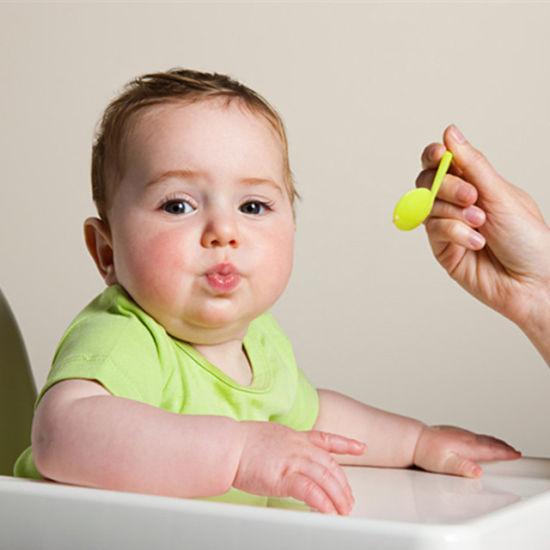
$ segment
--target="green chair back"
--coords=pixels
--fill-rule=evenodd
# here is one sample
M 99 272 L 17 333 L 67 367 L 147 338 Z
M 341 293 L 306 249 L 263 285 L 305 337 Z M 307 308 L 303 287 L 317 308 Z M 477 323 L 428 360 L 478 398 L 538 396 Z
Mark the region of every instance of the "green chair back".
M 36 392 L 34 380 L 24 343 L 15 318 L 7 301 L 0 288 L 0 475 L 12 475 L 13 465 L 18 456 L 30 443 L 31 426 Z

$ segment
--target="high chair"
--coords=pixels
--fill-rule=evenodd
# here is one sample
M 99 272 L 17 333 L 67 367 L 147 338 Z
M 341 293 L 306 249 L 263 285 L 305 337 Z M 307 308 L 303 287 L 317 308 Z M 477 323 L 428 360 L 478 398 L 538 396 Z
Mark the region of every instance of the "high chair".
M 13 465 L 18 456 L 30 443 L 30 434 L 34 403 L 36 398 L 36 389 L 24 342 L 15 318 L 4 295 L 0 288 L 0 475 L 11 476 Z
M 36 391 L 23 340 L 7 301 L 0 291 L 0 547 L 10 549 L 79 550 L 112 549 L 151 550 L 193 549 L 256 550 L 298 549 L 303 550 L 343 549 L 430 550 L 550 550 L 550 459 L 523 458 L 517 461 L 485 464 L 482 479 L 468 479 L 408 469 L 353 467 L 344 468 L 357 501 L 350 517 L 338 517 L 309 512 L 292 500 L 273 501 L 272 509 L 199 500 L 128 493 L 11 477 L 13 461 L 28 444 Z

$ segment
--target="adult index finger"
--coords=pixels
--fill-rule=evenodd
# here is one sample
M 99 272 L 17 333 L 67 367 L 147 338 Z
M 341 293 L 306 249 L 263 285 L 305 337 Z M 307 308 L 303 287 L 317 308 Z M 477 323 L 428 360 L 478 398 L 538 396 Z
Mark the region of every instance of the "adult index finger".
M 424 149 L 421 156 L 421 164 L 423 169 L 429 169 L 436 168 L 439 162 L 439 160 L 445 151 L 444 145 L 437 143 L 432 143 L 427 146 Z
M 421 164 L 424 170 L 437 169 L 441 158 L 447 149 L 443 144 L 437 143 L 434 142 L 425 147 L 421 155 Z M 447 173 L 457 176 L 464 175 L 453 159 Z

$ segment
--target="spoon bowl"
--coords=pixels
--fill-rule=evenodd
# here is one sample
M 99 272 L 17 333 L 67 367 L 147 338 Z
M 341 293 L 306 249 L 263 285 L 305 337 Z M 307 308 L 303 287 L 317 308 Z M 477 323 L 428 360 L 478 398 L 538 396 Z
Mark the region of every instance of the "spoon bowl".
M 433 205 L 434 199 L 431 191 L 425 188 L 418 188 L 409 191 L 403 195 L 395 207 L 393 217 L 393 221 L 397 228 L 403 230 L 412 230 L 423 222 L 428 216 L 431 211 Z
M 398 202 L 394 210 L 393 217 L 393 221 L 397 228 L 405 231 L 414 229 L 421 224 L 429 215 L 432 209 L 437 193 L 451 163 L 453 155 L 450 151 L 446 151 L 441 158 L 439 165 L 430 190 L 426 188 L 418 188 L 411 190 L 404 194 Z

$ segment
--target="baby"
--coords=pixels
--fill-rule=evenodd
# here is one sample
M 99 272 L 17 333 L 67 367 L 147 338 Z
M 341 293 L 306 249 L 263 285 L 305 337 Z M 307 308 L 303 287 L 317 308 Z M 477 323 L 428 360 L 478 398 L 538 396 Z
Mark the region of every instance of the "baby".
M 292 497 L 323 513 L 349 514 L 354 499 L 341 464 L 406 468 L 414 465 L 429 471 L 472 477 L 482 475 L 477 461 L 516 459 L 521 454 L 500 440 L 453 427 L 428 426 L 419 421 L 378 410 L 332 390 L 316 390 L 295 364 L 292 347 L 269 310 L 285 289 L 292 269 L 295 227 L 294 204 L 296 197 L 283 122 L 266 100 L 250 89 L 225 75 L 177 69 L 136 78 L 106 109 L 92 152 L 92 187 L 99 218 L 88 218 L 84 225 L 86 245 L 108 287 L 75 318 L 59 343 L 48 378 L 37 399 L 30 446 L 17 460 L 14 475 L 109 489 L 182 497 L 197 497 L 265 505 L 270 497 Z

